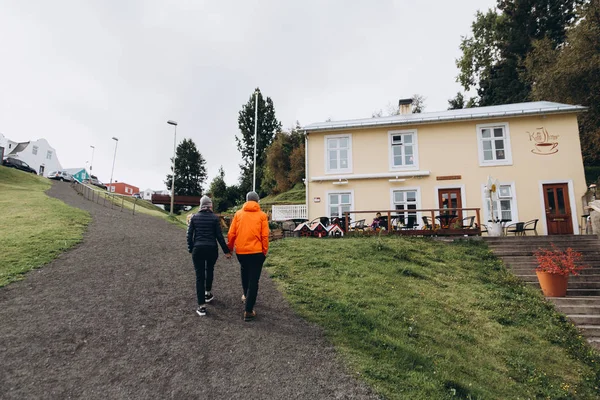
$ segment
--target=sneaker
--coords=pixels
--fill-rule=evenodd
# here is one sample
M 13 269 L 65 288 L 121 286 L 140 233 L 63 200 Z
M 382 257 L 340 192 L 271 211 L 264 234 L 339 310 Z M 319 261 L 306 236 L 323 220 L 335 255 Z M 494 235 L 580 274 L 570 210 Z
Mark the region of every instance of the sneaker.
M 244 317 L 244 321 L 246 321 L 246 322 L 255 320 L 257 315 L 255 311 L 251 311 L 253 312 L 244 312 L 243 317 Z
M 246 300 L 246 296 L 244 295 L 242 295 L 241 299 L 244 304 Z
M 214 297 L 212 293 L 210 292 L 205 292 L 205 302 L 208 303 L 212 301 Z
M 196 312 L 199 316 L 205 316 L 206 314 L 206 307 L 204 306 L 199 306 Z

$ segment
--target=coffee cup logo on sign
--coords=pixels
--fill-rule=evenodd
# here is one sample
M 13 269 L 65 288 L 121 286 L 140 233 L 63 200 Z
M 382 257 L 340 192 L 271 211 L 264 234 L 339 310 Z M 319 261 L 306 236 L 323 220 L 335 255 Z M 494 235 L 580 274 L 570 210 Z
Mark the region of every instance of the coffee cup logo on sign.
M 558 135 L 550 135 L 544 127 L 541 127 L 536 129 L 533 133 L 528 132 L 530 141 L 534 142 L 534 149 L 531 150 L 532 153 L 539 155 L 549 155 L 554 154 L 558 152 Z

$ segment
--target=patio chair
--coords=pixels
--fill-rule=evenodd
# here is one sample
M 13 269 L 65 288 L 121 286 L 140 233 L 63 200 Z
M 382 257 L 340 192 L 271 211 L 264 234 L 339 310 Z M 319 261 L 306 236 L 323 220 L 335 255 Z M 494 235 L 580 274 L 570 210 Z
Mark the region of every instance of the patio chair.
M 474 224 L 475 216 L 470 216 L 462 219 L 461 224 L 463 229 L 472 229 L 474 228 Z
M 422 216 L 422 220 L 424 225 L 424 229 L 432 229 L 432 225 L 430 221 L 429 222 L 429 217 L 425 216 Z
M 537 237 L 538 233 L 537 232 L 537 224 L 539 220 L 537 219 L 533 219 L 535 220 L 531 220 L 524 223 L 523 231 L 523 235 L 526 235 L 527 230 L 528 231 L 533 231 Z
M 505 227 L 505 235 L 509 235 L 507 234 L 512 233 L 516 236 L 521 236 L 525 234 L 524 227 L 525 223 L 523 222 L 515 222 L 517 223 L 510 224 Z
M 359 220 L 352 223 L 350 223 L 350 230 L 353 231 L 364 231 L 365 227 L 365 219 L 361 219 L 363 220 Z

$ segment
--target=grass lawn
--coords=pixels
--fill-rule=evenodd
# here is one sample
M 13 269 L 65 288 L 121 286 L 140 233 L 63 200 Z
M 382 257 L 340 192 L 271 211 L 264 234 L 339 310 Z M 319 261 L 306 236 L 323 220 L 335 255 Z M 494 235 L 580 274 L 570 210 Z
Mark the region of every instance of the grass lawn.
M 266 196 L 260 200 L 261 209 L 270 211 L 272 205 L 285 204 L 304 204 L 306 199 L 305 198 L 305 188 L 303 184 L 297 184 L 290 190 L 286 192 L 276 195 L 272 195 Z
M 354 374 L 363 379 L 386 399 L 598 399 L 600 382 L 599 357 L 571 325 L 545 301 L 540 293 L 517 280 L 488 250 L 484 243 L 473 241 L 448 244 L 420 238 L 368 238 L 320 239 L 301 238 L 285 239 L 273 243 L 265 265 L 297 312 L 305 318 L 322 326 Z
M 43 192 L 52 186 L 48 179 L 13 169 L 0 166 L 0 243 L 2 244 L 0 254 L 0 287 L 12 282 L 23 278 L 25 273 L 34 268 L 38 268 L 51 261 L 62 252 L 81 241 L 86 227 L 91 220 L 89 214 L 84 211 L 71 207 L 59 200 L 50 198 Z

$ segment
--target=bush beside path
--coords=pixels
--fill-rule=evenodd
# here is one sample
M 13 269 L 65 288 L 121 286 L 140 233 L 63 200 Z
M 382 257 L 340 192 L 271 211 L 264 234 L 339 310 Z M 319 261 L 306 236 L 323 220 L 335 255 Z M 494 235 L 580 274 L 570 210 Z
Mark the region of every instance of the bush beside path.
M 182 229 L 162 219 L 140 214 L 133 215 L 87 201 L 65 184 L 55 183 L 47 193 L 70 205 L 89 212 L 93 218 L 81 244 L 44 267 L 29 273 L 23 281 L 13 283 L 0 289 L 0 395 L 4 399 L 41 398 L 131 399 L 164 398 L 357 399 L 376 398 L 369 390 L 344 370 L 333 348 L 325 339 L 321 330 L 298 317 L 288 306 L 264 271 L 257 306 L 258 320 L 252 323 L 243 322 L 238 262 L 220 257 L 215 270 L 214 301 L 210 304 L 207 318 L 195 315 L 194 273 Z

